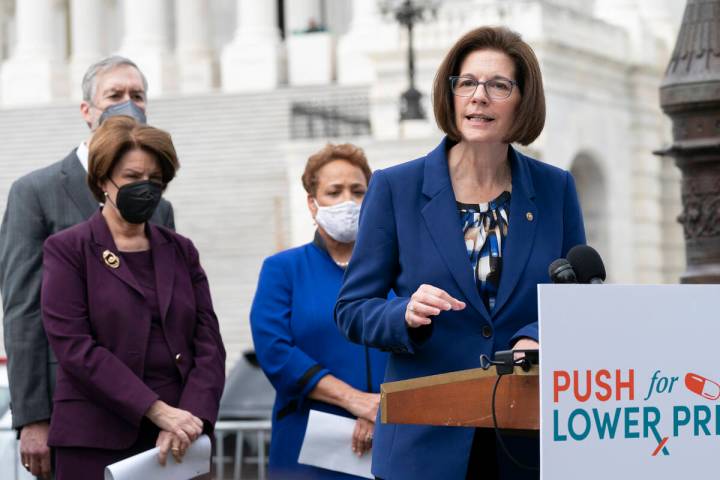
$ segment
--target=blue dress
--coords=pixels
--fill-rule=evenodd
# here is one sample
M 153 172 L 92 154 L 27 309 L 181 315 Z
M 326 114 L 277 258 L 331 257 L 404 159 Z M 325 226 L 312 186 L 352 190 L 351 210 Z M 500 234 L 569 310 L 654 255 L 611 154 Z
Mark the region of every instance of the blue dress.
M 276 390 L 272 421 L 272 436 L 269 457 L 269 470 L 271 478 L 349 479 L 358 477 L 299 464 L 297 460 L 304 437 L 309 410 L 314 409 L 351 417 L 350 413 L 340 408 L 310 399 L 308 395 L 324 375 L 331 374 L 357 389 L 363 391 L 379 392 L 379 385 L 385 374 L 386 354 L 348 341 L 339 331 L 333 320 L 333 310 L 345 271 L 333 261 L 316 234 L 316 242 L 281 252 L 266 259 L 263 264 L 250 316 L 254 344 L 261 367 Z M 347 438 L 347 448 L 351 449 L 351 438 Z

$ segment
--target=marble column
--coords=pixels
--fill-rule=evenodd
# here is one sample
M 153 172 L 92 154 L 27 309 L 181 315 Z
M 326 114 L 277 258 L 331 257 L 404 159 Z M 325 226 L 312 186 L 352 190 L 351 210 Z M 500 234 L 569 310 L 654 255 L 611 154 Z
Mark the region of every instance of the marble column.
M 167 17 L 169 13 L 164 0 L 123 0 L 124 34 L 119 53 L 135 62 L 144 74 L 148 82 L 148 93 L 150 97 L 161 95 L 176 90 L 177 82 L 176 64 L 169 48 L 169 24 Z
M 103 10 L 104 2 L 93 0 L 70 0 L 71 41 L 70 72 L 70 94 L 72 98 L 82 99 L 82 79 L 88 67 L 106 55 L 103 39 L 103 23 L 104 19 Z
M 234 40 L 224 48 L 221 60 L 221 75 L 222 89 L 228 92 L 270 90 L 275 89 L 280 81 L 280 58 L 281 49 L 280 38 L 277 23 L 277 4 L 273 1 L 237 0 L 237 23 Z
M 176 58 L 179 76 L 179 87 L 182 92 L 187 93 L 206 92 L 213 89 L 216 85 L 217 66 L 214 58 L 211 41 L 210 26 L 210 0 L 176 0 Z
M 384 37 L 390 42 L 385 45 L 393 45 L 397 43 L 396 39 L 387 39 L 387 30 L 380 15 L 376 1 L 358 0 L 352 0 L 352 18 L 349 30 L 338 42 L 337 55 L 337 73 L 338 83 L 347 85 L 358 84 L 370 84 L 375 80 L 376 76 L 374 65 L 370 58 L 370 53 L 376 50 L 381 45 Z
M 0 63 L 4 58 L 7 47 L 7 8 L 3 0 L 0 0 Z
M 16 2 L 15 17 L 17 41 L 14 53 L 4 64 L 1 72 L 0 89 L 3 105 L 16 105 L 48 102 L 67 94 L 67 70 L 58 57 L 54 46 L 57 39 L 54 38 L 53 18 L 56 13 L 54 0 L 23 0 Z
M 2 74 L 2 64 L 5 57 L 5 53 L 7 48 L 7 8 L 5 3 L 1 0 L 0 1 L 0 77 Z M 0 80 L 0 99 L 2 99 L 2 83 Z

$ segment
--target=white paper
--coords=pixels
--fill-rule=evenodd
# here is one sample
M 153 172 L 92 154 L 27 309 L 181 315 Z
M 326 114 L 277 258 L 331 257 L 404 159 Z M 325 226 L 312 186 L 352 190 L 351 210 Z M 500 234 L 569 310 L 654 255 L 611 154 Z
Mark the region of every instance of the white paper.
M 179 465 L 169 451 L 165 467 L 159 464 L 157 455 L 159 450 L 157 447 L 128 458 L 105 467 L 105 480 L 186 480 L 210 472 L 211 448 L 211 441 L 207 435 L 202 435 L 188 448 L 180 464 Z
M 307 427 L 298 462 L 304 464 L 372 479 L 375 479 L 371 472 L 371 452 L 366 452 L 361 458 L 351 451 L 352 437 L 356 421 L 349 418 L 319 411 L 311 410 L 309 415 Z

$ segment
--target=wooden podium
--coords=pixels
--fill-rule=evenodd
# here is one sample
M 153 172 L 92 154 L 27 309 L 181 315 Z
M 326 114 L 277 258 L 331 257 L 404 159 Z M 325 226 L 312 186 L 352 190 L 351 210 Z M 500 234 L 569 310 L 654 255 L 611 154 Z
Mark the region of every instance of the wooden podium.
M 457 426 L 493 428 L 492 405 L 492 393 L 497 377 L 494 365 L 487 370 L 473 369 L 381 384 L 381 419 L 384 423 L 434 425 L 441 426 Z M 539 397 L 538 366 L 534 366 L 527 372 L 516 366 L 513 374 L 503 376 L 498 386 L 495 404 L 498 427 L 503 430 L 513 430 L 518 432 L 539 432 Z

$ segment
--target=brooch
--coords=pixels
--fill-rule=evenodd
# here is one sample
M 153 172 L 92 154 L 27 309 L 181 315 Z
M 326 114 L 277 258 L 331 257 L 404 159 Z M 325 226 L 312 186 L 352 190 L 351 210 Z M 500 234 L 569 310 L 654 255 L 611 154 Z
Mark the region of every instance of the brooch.
M 117 255 L 112 252 L 108 250 L 105 250 L 102 255 L 103 260 L 108 267 L 115 269 L 119 268 L 120 264 L 120 261 Z

